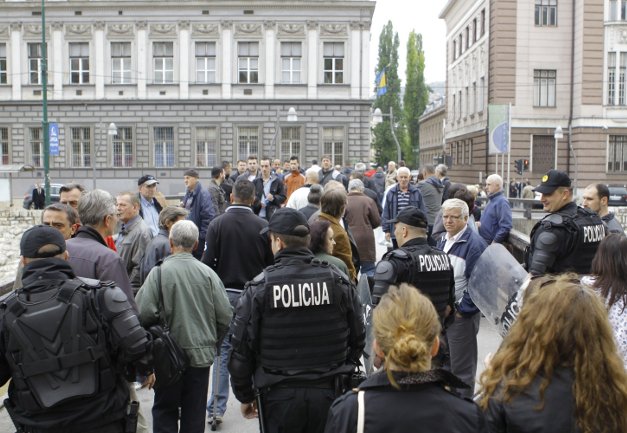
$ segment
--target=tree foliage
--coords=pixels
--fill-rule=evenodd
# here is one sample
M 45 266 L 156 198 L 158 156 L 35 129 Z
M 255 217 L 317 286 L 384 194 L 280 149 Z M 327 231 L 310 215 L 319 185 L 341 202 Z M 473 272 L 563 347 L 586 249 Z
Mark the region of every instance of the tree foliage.
M 392 21 L 388 22 L 383 28 L 379 38 L 379 46 L 378 59 L 375 74 L 385 68 L 386 72 L 387 92 L 383 95 L 377 97 L 373 105 L 373 109 L 379 108 L 384 115 L 388 114 L 393 110 L 396 135 L 400 143 L 404 141 L 404 132 L 402 126 L 402 114 L 400 100 L 401 81 L 398 76 L 398 51 L 400 43 L 398 33 L 394 33 Z M 382 164 L 397 160 L 397 148 L 390 127 L 390 117 L 384 116 L 383 122 L 375 127 L 373 145 L 378 163 Z
M 403 154 L 407 155 L 407 159 L 411 159 L 417 166 L 419 162 L 419 118 L 426 108 L 428 101 L 429 90 L 424 78 L 425 58 L 422 43 L 422 35 L 412 31 L 409 36 L 407 44 L 407 58 L 406 81 L 405 92 L 403 100 L 403 117 L 407 132 L 403 146 Z M 416 152 L 412 151 L 416 148 Z

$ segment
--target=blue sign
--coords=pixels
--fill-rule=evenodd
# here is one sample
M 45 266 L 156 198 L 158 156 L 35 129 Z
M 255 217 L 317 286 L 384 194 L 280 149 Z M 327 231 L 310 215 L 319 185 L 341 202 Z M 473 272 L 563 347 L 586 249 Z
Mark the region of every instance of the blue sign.
M 49 142 L 50 148 L 49 146 L 51 156 L 59 156 L 59 128 L 57 123 L 49 123 Z

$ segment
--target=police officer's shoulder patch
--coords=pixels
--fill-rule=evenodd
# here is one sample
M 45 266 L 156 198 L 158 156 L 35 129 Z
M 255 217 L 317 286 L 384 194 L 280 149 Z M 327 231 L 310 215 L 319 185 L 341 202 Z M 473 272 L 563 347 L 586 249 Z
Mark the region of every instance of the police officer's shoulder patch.
M 402 260 L 406 260 L 411 258 L 408 252 L 400 248 L 394 250 L 390 253 L 390 257 L 392 257 L 397 258 Z
M 256 275 L 250 282 L 250 284 L 255 285 L 256 285 L 264 281 L 265 277 L 265 273 L 263 271 Z
M 560 226 L 564 224 L 564 217 L 558 213 L 552 213 L 548 215 L 541 221 L 541 223 L 546 230 L 546 228 L 550 228 L 553 226 Z

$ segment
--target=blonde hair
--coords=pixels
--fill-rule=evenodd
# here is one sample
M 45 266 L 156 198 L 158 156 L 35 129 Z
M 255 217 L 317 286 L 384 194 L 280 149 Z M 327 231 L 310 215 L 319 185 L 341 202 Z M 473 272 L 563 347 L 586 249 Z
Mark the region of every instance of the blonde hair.
M 508 403 L 515 396 L 525 391 L 536 378 L 540 378 L 540 406 L 536 409 L 541 410 L 544 405 L 544 395 L 555 369 L 562 367 L 572 369 L 574 375 L 573 392 L 576 422 L 583 433 L 605 433 L 627 431 L 627 374 L 618 353 L 603 301 L 593 290 L 581 285 L 574 274 L 566 274 L 555 277 L 547 277 L 527 295 L 519 316 L 487 369 L 481 376 L 482 395 L 479 405 L 486 410 L 490 398 L 498 398 Z
M 431 367 L 431 348 L 441 329 L 439 318 L 435 308 L 429 298 L 420 293 L 418 289 L 408 284 L 401 284 L 400 287 L 390 286 L 388 291 L 381 299 L 373 314 L 374 334 L 378 345 L 385 355 L 385 367 L 389 380 L 394 387 L 399 388 L 392 375 L 391 366 L 401 371 L 418 372 L 428 371 Z

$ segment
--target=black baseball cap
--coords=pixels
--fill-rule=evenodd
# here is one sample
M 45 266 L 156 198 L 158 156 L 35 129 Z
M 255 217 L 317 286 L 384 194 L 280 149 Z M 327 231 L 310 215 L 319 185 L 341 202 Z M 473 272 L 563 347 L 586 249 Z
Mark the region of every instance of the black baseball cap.
M 138 186 L 140 186 L 144 184 L 149 185 L 157 184 L 159 183 L 154 176 L 150 175 L 145 175 L 141 177 L 140 177 L 138 181 Z
M 189 169 L 184 172 L 184 176 L 195 177 L 195 178 L 199 178 L 199 174 L 197 170 L 193 169 Z
M 400 222 L 408 225 L 413 227 L 424 228 L 428 228 L 428 223 L 426 215 L 418 208 L 414 206 L 409 206 L 404 208 L 398 213 L 396 218 L 390 221 L 392 223 L 396 223 Z
M 268 227 L 261 230 L 261 234 L 269 232 L 280 234 L 302 237 L 304 237 L 308 235 L 310 231 L 307 219 L 304 214 L 297 210 L 290 208 L 281 208 L 274 213 L 270 218 Z
M 555 191 L 559 187 L 571 187 L 571 180 L 568 175 L 564 172 L 552 169 L 547 172 L 541 179 L 541 184 L 534 188 L 533 192 L 538 192 L 544 194 L 550 194 Z
M 64 252 L 66 248 L 65 240 L 60 231 L 52 227 L 45 225 L 36 225 L 23 233 L 20 243 L 20 255 L 27 258 L 42 258 L 53 257 Z M 58 248 L 51 248 L 45 252 L 40 252 L 41 248 L 49 245 Z

